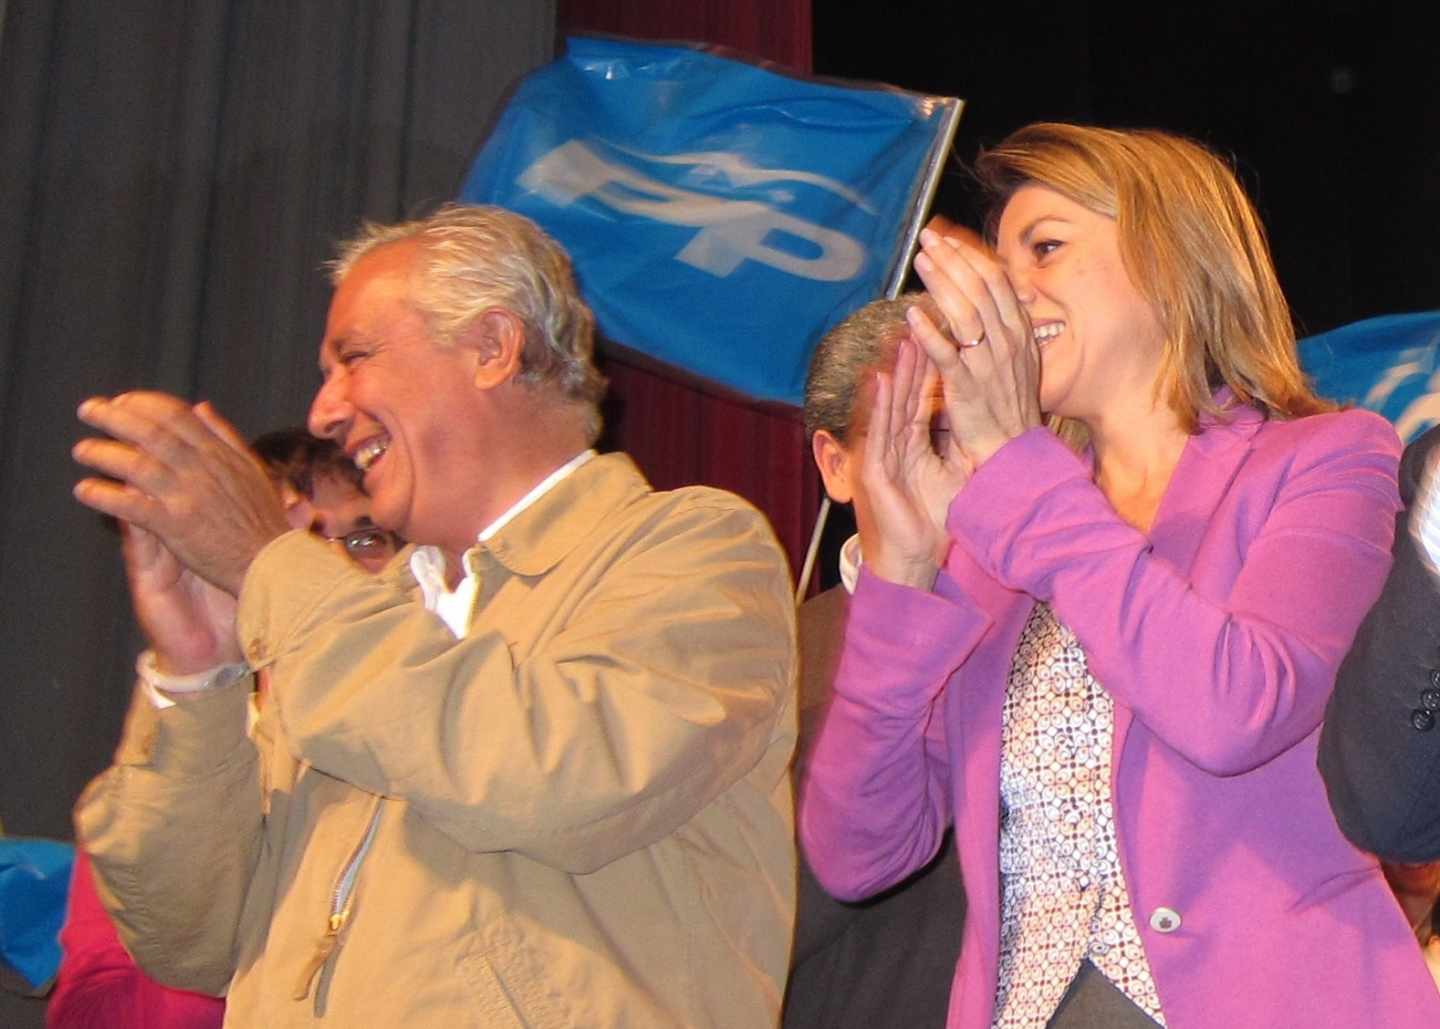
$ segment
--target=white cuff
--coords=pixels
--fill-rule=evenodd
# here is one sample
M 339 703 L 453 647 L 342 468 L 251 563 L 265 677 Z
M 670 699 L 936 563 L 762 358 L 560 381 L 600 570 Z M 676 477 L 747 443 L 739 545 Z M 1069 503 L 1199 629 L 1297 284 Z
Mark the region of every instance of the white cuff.
M 169 675 L 158 671 L 154 651 L 147 649 L 137 658 L 136 671 L 145 688 L 146 694 L 156 709 L 161 710 L 174 706 L 175 701 L 165 694 L 183 694 L 218 688 L 231 684 L 250 672 L 248 665 L 241 663 L 223 664 L 201 672 L 188 675 Z
M 1440 458 L 1440 449 L 1436 449 L 1428 457 L 1413 504 L 1409 521 L 1410 531 L 1432 575 L 1440 567 L 1440 499 L 1436 495 L 1440 477 L 1437 473 L 1437 462 Z

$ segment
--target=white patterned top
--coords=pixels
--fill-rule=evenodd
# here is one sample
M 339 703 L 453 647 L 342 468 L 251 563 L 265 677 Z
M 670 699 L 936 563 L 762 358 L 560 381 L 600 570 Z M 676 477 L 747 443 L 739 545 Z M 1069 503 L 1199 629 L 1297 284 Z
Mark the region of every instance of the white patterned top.
M 994 1026 L 1009 1029 L 1044 1029 L 1086 958 L 1158 1025 L 1165 1025 L 1153 979 L 1133 917 L 1116 841 L 1110 778 L 1113 731 L 1113 700 L 1088 671 L 1086 655 L 1073 634 L 1057 621 L 1047 604 L 1037 603 L 1022 633 L 1007 685 L 1002 735 L 1000 866 L 1002 885 L 1001 946 Z

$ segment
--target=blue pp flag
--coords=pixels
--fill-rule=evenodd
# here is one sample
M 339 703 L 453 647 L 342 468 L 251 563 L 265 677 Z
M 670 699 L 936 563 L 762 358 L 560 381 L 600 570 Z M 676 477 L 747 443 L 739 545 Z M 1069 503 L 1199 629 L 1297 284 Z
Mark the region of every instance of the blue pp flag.
M 1300 340 L 1298 349 L 1302 365 L 1314 381 L 1317 392 L 1322 396 L 1363 406 L 1388 418 L 1408 443 L 1440 420 L 1440 310 L 1372 318 Z
M 918 95 L 886 87 L 840 86 L 782 74 L 701 48 L 584 37 L 569 39 L 567 55 L 522 80 L 467 175 L 460 199 L 502 206 L 532 218 L 567 248 L 603 334 L 620 344 L 755 398 L 800 405 L 809 354 L 823 332 L 857 307 L 885 294 L 890 277 L 906 256 L 960 111 L 959 100 Z
M 61 958 L 58 936 L 65 914 L 74 849 L 71 845 L 49 840 L 0 837 L 0 959 L 20 974 L 33 990 L 41 989 L 56 975 Z

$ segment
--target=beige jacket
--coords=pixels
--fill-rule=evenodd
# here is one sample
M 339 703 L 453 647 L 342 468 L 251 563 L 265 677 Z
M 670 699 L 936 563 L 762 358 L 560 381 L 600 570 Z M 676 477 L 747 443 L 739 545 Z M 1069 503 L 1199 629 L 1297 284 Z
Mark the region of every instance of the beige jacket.
M 115 765 L 91 785 L 77 806 L 77 828 L 126 945 L 151 974 L 176 985 L 229 995 L 227 1026 L 760 1026 L 776 1024 L 790 944 L 795 889 L 791 799 L 786 769 L 794 743 L 794 626 L 785 561 L 761 515 L 728 494 L 702 488 L 654 494 L 624 455 L 606 455 L 583 466 L 468 557 L 482 581 L 470 633 L 461 641 L 421 605 L 403 561 L 372 579 L 302 532 L 280 537 L 257 557 L 241 590 L 239 624 L 251 664 L 270 668 L 274 686 L 252 740 L 245 733 L 248 680 L 158 710 L 138 691 Z

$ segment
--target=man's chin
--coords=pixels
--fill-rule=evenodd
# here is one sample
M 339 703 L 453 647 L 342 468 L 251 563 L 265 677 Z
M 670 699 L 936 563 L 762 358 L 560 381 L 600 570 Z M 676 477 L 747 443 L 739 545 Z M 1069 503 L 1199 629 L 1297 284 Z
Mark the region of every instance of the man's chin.
M 376 494 L 371 494 L 370 520 L 378 527 L 387 531 L 407 542 L 416 542 L 409 530 L 413 528 L 410 524 L 408 505 L 387 504 L 383 490 Z

